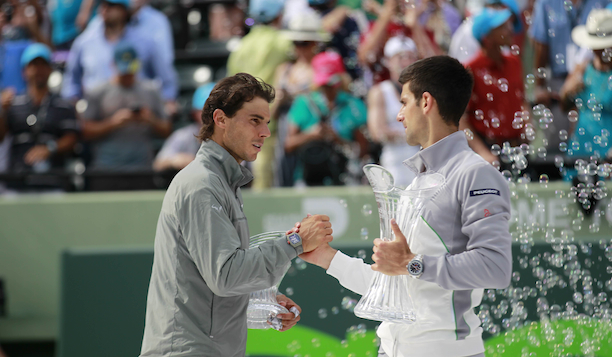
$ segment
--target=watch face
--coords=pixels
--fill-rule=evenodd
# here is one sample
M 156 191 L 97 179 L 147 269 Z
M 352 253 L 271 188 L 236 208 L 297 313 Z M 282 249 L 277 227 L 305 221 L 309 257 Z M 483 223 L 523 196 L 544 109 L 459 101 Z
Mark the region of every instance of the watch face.
M 423 268 L 421 262 L 417 261 L 412 261 L 409 265 L 408 269 L 410 274 L 415 275 L 417 275 L 421 273 Z
M 287 237 L 290 243 L 294 245 L 297 244 L 301 243 L 301 239 L 300 236 L 295 233 L 293 233 Z

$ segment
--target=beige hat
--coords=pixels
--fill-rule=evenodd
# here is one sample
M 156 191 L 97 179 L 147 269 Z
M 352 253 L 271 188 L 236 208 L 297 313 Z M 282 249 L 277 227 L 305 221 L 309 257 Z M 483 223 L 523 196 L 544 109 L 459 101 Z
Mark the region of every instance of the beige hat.
M 576 26 L 571 32 L 572 39 L 577 45 L 595 50 L 599 50 L 612 47 L 612 11 L 608 9 L 595 9 L 590 12 L 585 25 Z
M 383 51 L 385 57 L 390 58 L 399 53 L 406 52 L 417 52 L 417 48 L 415 43 L 410 37 L 400 36 L 396 36 L 389 39 L 386 43 Z
M 283 33 L 287 38 L 293 41 L 300 41 L 323 42 L 329 41 L 331 39 L 331 35 L 322 30 L 322 25 L 320 16 L 314 12 L 308 12 L 303 14 L 294 16 L 288 26 L 288 30 L 284 30 Z

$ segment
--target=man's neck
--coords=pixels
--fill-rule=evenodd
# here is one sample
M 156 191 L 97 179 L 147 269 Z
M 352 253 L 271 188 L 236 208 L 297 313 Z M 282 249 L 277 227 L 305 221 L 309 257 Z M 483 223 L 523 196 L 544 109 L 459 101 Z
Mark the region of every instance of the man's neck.
M 27 90 L 28 94 L 32 99 L 35 105 L 40 106 L 44 98 L 48 95 L 49 91 L 48 92 L 48 87 L 45 86 L 40 88 L 35 86 L 28 86 Z
M 483 46 L 482 49 L 483 54 L 494 62 L 497 67 L 502 68 L 503 64 L 503 55 L 500 46 Z
M 108 41 L 113 42 L 119 40 L 122 36 L 125 28 L 125 24 L 122 24 L 118 23 L 116 24 L 106 24 L 105 27 L 105 31 L 104 33 L 105 37 Z

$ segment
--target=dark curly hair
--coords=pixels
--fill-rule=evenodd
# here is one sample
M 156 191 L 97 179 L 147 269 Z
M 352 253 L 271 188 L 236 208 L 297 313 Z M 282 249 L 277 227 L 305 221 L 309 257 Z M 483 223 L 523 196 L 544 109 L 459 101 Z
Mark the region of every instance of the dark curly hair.
M 216 84 L 205 103 L 202 112 L 202 121 L 203 125 L 197 137 L 201 141 L 206 141 L 210 139 L 214 131 L 214 126 L 213 114 L 216 109 L 220 109 L 230 118 L 234 116 L 237 111 L 241 109 L 244 103 L 249 102 L 256 97 L 260 97 L 270 103 L 272 103 L 275 97 L 275 91 L 273 87 L 262 80 L 254 77 L 246 73 L 237 73 L 236 75 L 229 77 L 223 79 Z

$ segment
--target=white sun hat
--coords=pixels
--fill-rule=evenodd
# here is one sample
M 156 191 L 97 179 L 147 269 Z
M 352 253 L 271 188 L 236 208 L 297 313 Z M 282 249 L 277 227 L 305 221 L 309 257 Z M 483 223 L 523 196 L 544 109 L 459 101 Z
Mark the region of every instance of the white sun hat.
M 571 32 L 572 39 L 577 45 L 595 50 L 599 50 L 612 47 L 612 11 L 608 9 L 595 9 L 590 12 L 585 25 L 576 26 Z
M 384 49 L 384 55 L 386 58 L 390 58 L 399 53 L 406 52 L 417 52 L 417 48 L 415 43 L 410 37 L 402 36 L 396 36 L 389 39 L 386 43 Z
M 303 14 L 293 16 L 288 25 L 288 29 L 283 31 L 284 36 L 293 41 L 325 42 L 331 40 L 331 35 L 328 33 L 323 31 L 321 19 L 317 13 L 312 12 L 308 12 Z

